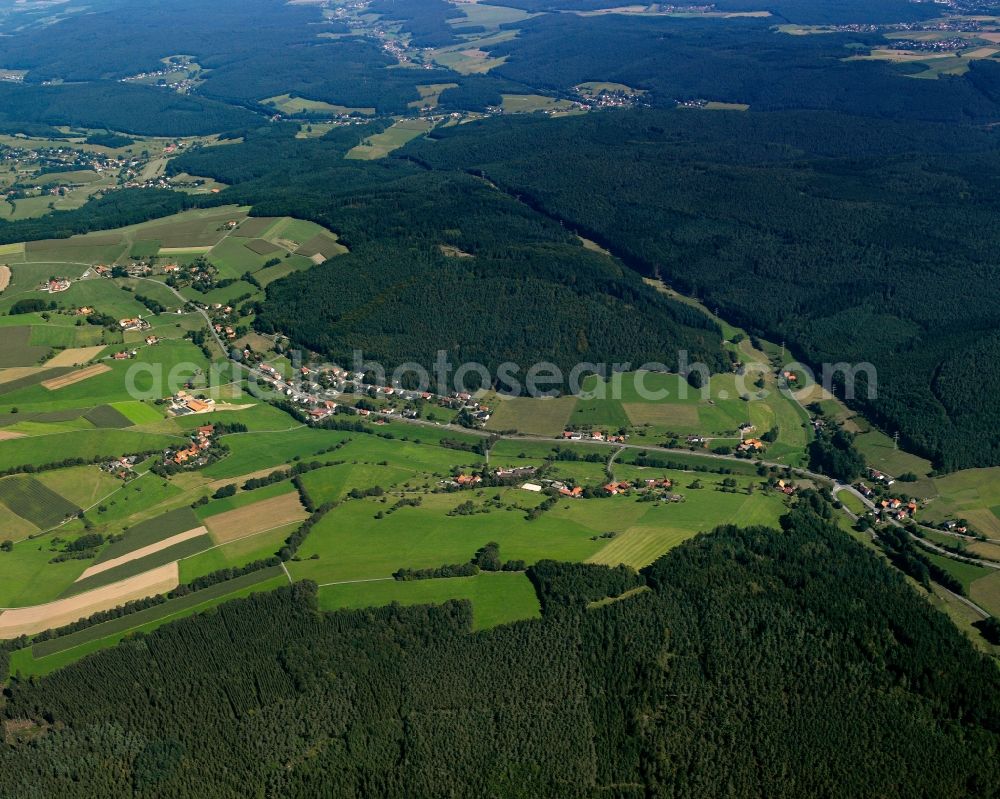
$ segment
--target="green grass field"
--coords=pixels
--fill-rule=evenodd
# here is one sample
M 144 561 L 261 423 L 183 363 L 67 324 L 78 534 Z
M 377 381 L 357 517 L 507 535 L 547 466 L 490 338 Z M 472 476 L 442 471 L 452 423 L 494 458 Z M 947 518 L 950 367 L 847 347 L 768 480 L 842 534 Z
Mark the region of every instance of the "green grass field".
M 349 159 L 368 160 L 380 159 L 414 139 L 423 135 L 433 128 L 434 123 L 426 119 L 400 119 L 385 131 L 369 137 L 349 151 L 345 157 Z
M 550 436 L 556 436 L 566 429 L 577 403 L 576 398 L 571 396 L 556 398 L 508 398 L 498 399 L 494 405 L 494 412 L 487 425 L 489 430 L 516 430 L 528 434 Z
M 400 568 L 429 568 L 468 561 L 479 547 L 493 539 L 500 544 L 503 558 L 521 558 L 530 563 L 545 557 L 581 561 L 597 550 L 600 545 L 590 540 L 591 533 L 579 522 L 554 518 L 551 512 L 532 522 L 524 521 L 525 511 L 500 509 L 473 517 L 449 516 L 445 513 L 470 497 L 469 493 L 424 495 L 420 508 L 404 507 L 380 519 L 374 518 L 379 511 L 385 511 L 391 503 L 377 500 L 352 500 L 344 503 L 325 516 L 314 528 L 299 553 L 303 560 L 288 565 L 294 579 L 309 578 L 321 584 L 348 580 L 387 577 Z M 504 503 L 538 504 L 540 497 L 516 489 L 492 490 L 488 494 L 500 493 Z
M 331 466 L 302 475 L 300 480 L 317 506 L 330 501 L 342 499 L 351 488 L 359 486 L 368 487 L 380 485 L 386 488 L 394 486 L 407 480 L 414 476 L 413 472 L 399 466 L 383 466 L 366 463 L 346 463 L 339 465 Z
M 111 405 L 99 405 L 87 412 L 83 417 L 98 428 L 108 428 L 119 429 L 132 426 L 132 421 L 118 410 Z
M 272 557 L 280 550 L 288 536 L 300 526 L 296 522 L 210 548 L 200 553 L 184 559 L 180 563 L 180 576 L 182 582 L 188 582 L 202 576 L 222 569 L 240 567 L 257 560 L 262 560 Z
M 473 605 L 473 629 L 485 629 L 501 624 L 528 618 L 537 618 L 540 614 L 539 603 L 533 586 L 523 573 L 511 572 L 490 573 L 484 572 L 472 577 L 407 581 L 403 582 L 392 580 L 324 586 L 319 591 L 320 608 L 327 611 L 385 605 L 396 602 L 403 605 L 438 604 L 451 600 L 469 600 Z
M 79 560 L 70 560 L 59 563 L 50 563 L 54 554 L 51 550 L 54 532 L 37 538 L 17 542 L 11 552 L 0 552 L 0 568 L 4 577 L 0 582 L 0 607 L 23 607 L 53 601 L 84 571 L 90 562 Z M 67 535 L 60 530 L 60 535 Z
M 52 349 L 48 346 L 35 346 L 31 345 L 32 328 L 28 326 L 5 327 L 0 343 L 0 368 L 33 366 L 44 360 Z
M 4 393 L 3 402 L 16 406 L 21 410 L 54 411 L 72 408 L 87 408 L 126 401 L 130 397 L 155 399 L 167 396 L 183 386 L 185 381 L 197 371 L 206 372 L 209 365 L 201 349 L 187 341 L 165 340 L 156 346 L 142 349 L 142 359 L 106 362 L 109 370 L 81 381 L 53 390 L 37 384 Z
M 37 473 L 34 478 L 44 484 L 64 497 L 70 502 L 82 508 L 88 508 L 122 486 L 122 482 L 96 466 L 86 465 Z
M 920 554 L 936 565 L 943 569 L 953 576 L 961 583 L 967 594 L 970 592 L 970 587 L 974 582 L 991 574 L 992 570 L 974 564 L 958 561 L 949 557 L 921 549 Z
M 318 430 L 305 427 L 299 427 L 275 432 L 242 433 L 225 436 L 223 440 L 230 450 L 228 456 L 204 469 L 205 476 L 216 478 L 229 478 L 269 468 L 277 468 L 297 457 L 308 459 L 347 438 L 347 434 L 338 431 Z
M 896 446 L 892 438 L 876 430 L 872 430 L 855 436 L 855 446 L 864 456 L 870 466 L 896 476 L 906 472 L 912 472 L 919 476 L 927 475 L 931 470 L 931 464 L 927 460 L 906 452 Z

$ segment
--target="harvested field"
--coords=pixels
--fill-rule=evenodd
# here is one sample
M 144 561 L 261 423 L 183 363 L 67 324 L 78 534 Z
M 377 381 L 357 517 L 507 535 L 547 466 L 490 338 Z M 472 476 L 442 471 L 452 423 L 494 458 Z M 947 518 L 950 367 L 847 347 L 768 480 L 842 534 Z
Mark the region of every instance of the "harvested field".
M 140 523 L 125 532 L 125 536 L 112 544 L 100 554 L 96 563 L 103 563 L 185 532 L 199 526 L 200 520 L 189 507 L 182 507 Z
M 38 384 L 46 379 L 59 377 L 71 371 L 72 367 L 49 368 L 45 367 L 22 367 L 24 368 L 0 369 L 0 392 L 7 393 Z
M 262 239 L 251 239 L 244 246 L 251 251 L 260 255 L 267 255 L 271 253 L 279 252 L 281 248 L 272 243 Z
M 0 441 L 14 439 L 23 437 L 25 434 L 17 432 L 11 431 L 6 431 L 0 430 Z
M 319 234 L 310 239 L 297 249 L 295 253 L 312 258 L 316 255 L 322 255 L 326 260 L 340 254 L 347 252 L 347 248 L 329 236 L 324 234 Z
M 16 514 L 42 529 L 47 529 L 59 524 L 68 516 L 80 512 L 79 508 L 34 478 L 26 475 L 14 475 L 0 481 L 0 501 Z
M 85 578 L 78 579 L 59 595 L 62 599 L 78 595 L 154 570 L 171 563 L 178 563 L 187 558 L 211 548 L 213 544 L 212 538 L 204 533 L 200 535 L 138 558 L 121 563 L 113 568 L 102 571 Z
M 25 367 L 18 367 L 0 368 L 0 385 L 22 379 L 22 378 L 36 375 L 45 371 L 47 367 L 31 366 Z
M 4 264 L 5 265 L 0 265 L 0 292 L 4 291 L 8 286 L 10 281 L 11 275 L 10 267 Z
M 98 428 L 122 429 L 134 425 L 131 420 L 115 408 L 110 405 L 102 405 L 94 408 L 84 414 L 84 418 Z
M 109 610 L 130 601 L 168 591 L 179 585 L 179 566 L 174 562 L 136 576 L 75 596 L 40 605 L 5 610 L 0 615 L 0 640 L 38 633 L 44 630 L 65 625 L 103 610 Z
M 79 382 L 111 370 L 106 364 L 96 364 L 80 370 L 54 378 L 42 381 L 41 385 L 48 389 L 54 391 Z
M 30 367 L 35 365 L 51 352 L 51 348 L 46 346 L 34 346 L 30 344 L 32 330 L 30 326 L 14 326 L 4 328 L 2 339 L 0 339 L 0 367 Z
M 160 256 L 175 255 L 196 255 L 209 253 L 214 245 L 208 246 L 189 246 L 167 247 L 160 247 L 158 254 Z
M 230 235 L 242 238 L 258 238 L 263 234 L 278 221 L 281 217 L 248 217 L 242 221 L 238 227 Z
M 66 349 L 58 353 L 46 362 L 46 367 L 68 367 L 77 366 L 89 362 L 99 355 L 101 351 L 105 349 L 105 344 L 96 346 L 72 348 Z
M 698 407 L 690 404 L 670 403 L 623 403 L 623 407 L 631 422 L 636 425 L 647 424 L 693 428 L 699 425 Z
M 218 543 L 224 543 L 287 524 L 306 518 L 307 513 L 301 504 L 297 493 L 292 492 L 206 518 L 205 523 L 214 540 Z
M 128 562 L 142 558 L 207 533 L 206 527 L 198 527 L 132 551 L 112 559 L 98 563 L 88 568 L 77 578 L 77 582 L 121 565 Z

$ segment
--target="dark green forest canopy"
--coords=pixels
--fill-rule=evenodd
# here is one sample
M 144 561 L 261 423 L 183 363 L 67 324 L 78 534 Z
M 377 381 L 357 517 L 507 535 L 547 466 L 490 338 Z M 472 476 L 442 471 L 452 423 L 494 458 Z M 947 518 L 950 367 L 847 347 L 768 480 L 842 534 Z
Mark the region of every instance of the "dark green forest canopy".
M 777 20 L 808 24 L 852 24 L 920 21 L 937 16 L 939 12 L 933 6 L 901 0 L 716 0 L 711 7 L 720 11 L 733 13 L 769 11 Z M 533 11 L 560 10 L 593 10 L 614 7 L 608 0 L 495 0 L 496 4 Z
M 986 796 L 997 786 L 1000 679 L 994 667 L 892 570 L 840 532 L 810 514 L 794 514 L 780 530 L 724 528 L 688 542 L 644 571 L 651 590 L 588 611 L 586 600 L 628 587 L 617 571 L 542 563 L 545 617 L 472 635 L 469 604 L 327 613 L 315 611 L 315 586 L 305 583 L 232 603 L 123 643 L 34 682 L 12 683 L 3 713 L 28 740 L 0 749 L 0 794 L 88 797 L 351 796 L 703 797 L 708 796 Z
M 775 18 L 727 20 L 679 19 L 613 15 L 583 17 L 567 14 L 548 14 L 520 24 L 519 37 L 487 46 L 491 56 L 508 58 L 490 74 L 553 92 L 569 93 L 577 84 L 597 79 L 616 82 L 650 92 L 643 99 L 664 107 L 683 100 L 702 99 L 749 104 L 756 111 L 796 109 L 832 110 L 879 117 L 959 122 L 992 122 L 1000 117 L 1000 63 L 974 60 L 967 75 L 934 80 L 914 80 L 895 65 L 878 61 L 845 61 L 851 53 L 886 45 L 881 33 L 833 33 L 820 36 L 790 36 L 775 31 Z
M 878 370 L 878 398 L 858 401 L 867 412 L 945 469 L 1000 463 L 999 411 L 991 389 L 995 373 L 981 366 L 996 356 L 998 227 L 1000 158 L 995 132 L 811 113 L 755 114 L 649 110 L 560 120 L 506 119 L 434 132 L 434 141 L 410 146 L 407 155 L 437 169 L 473 170 L 611 248 L 640 273 L 661 276 L 682 291 L 699 296 L 735 322 L 777 340 L 786 339 L 808 363 L 871 362 Z
M 236 185 L 226 193 L 227 198 L 254 204 L 256 214 L 286 214 L 311 219 L 336 231 L 351 252 L 328 264 L 271 284 L 256 322 L 261 331 L 286 333 L 299 343 L 349 364 L 355 348 L 391 369 L 410 361 L 431 367 L 438 350 L 446 350 L 453 365 L 475 360 L 492 371 L 507 360 L 519 364 L 522 374 L 535 362 L 552 361 L 567 374 L 580 361 L 677 364 L 679 349 L 717 370 L 729 364 L 721 355 L 721 335 L 714 323 L 693 309 L 668 299 L 643 284 L 637 274 L 604 255 L 587 250 L 564 228 L 470 175 L 433 173 L 402 160 L 367 166 L 339 157 L 365 130 L 341 131 L 317 141 L 302 141 L 267 128 L 242 144 L 204 149 L 173 161 L 173 170 L 192 170 Z
M 23 85 L 0 82 L 0 129 L 46 136 L 53 132 L 44 128 L 63 125 L 90 128 L 106 128 L 139 135 L 185 136 L 202 135 L 259 124 L 261 117 L 245 109 L 204 97 L 182 95 L 151 87 L 103 81 L 91 83 L 47 86 Z

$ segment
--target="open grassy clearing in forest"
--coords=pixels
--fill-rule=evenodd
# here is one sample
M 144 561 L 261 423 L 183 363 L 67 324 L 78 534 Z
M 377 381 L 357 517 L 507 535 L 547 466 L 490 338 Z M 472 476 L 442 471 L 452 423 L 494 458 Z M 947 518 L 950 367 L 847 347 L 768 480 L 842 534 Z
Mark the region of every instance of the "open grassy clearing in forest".
M 441 93 L 449 89 L 458 87 L 458 83 L 437 83 L 433 84 L 425 84 L 417 85 L 416 88 L 420 96 L 419 100 L 408 103 L 408 108 L 421 109 L 431 109 L 436 108 L 439 101 Z
M 950 519 L 963 518 L 967 520 L 974 531 L 990 538 L 1000 539 L 1000 466 L 991 468 L 969 469 L 934 478 L 929 481 L 920 480 L 917 484 L 922 488 L 929 484 L 933 498 L 924 512 L 923 519 L 928 522 L 938 522 Z M 923 493 L 930 494 L 930 490 Z
M 474 629 L 486 629 L 504 623 L 540 616 L 539 602 L 533 586 L 524 574 L 519 572 L 483 572 L 476 576 L 439 579 L 404 581 L 389 580 L 322 586 L 319 592 L 320 609 L 326 610 L 353 609 L 385 605 L 395 602 L 403 605 L 438 604 L 451 600 L 469 600 L 472 604 Z
M 502 94 L 502 107 L 505 113 L 529 113 L 542 112 L 551 113 L 584 112 L 577 104 L 571 101 L 534 94 Z
M 288 94 L 283 94 L 261 100 L 261 104 L 270 106 L 284 115 L 293 116 L 299 115 L 320 116 L 337 116 L 348 115 L 373 116 L 377 110 L 373 107 L 351 107 L 314 100 Z
M 430 131 L 435 124 L 432 120 L 420 118 L 414 119 L 404 119 L 396 120 L 389 128 L 382 132 L 369 137 L 348 151 L 344 158 L 363 160 L 374 160 L 382 158 L 412 140 Z
M 491 57 L 484 47 L 516 37 L 517 32 L 513 30 L 505 30 L 489 36 L 433 50 L 432 57 L 434 62 L 462 75 L 475 75 L 484 74 L 506 62 L 508 56 L 498 57 Z

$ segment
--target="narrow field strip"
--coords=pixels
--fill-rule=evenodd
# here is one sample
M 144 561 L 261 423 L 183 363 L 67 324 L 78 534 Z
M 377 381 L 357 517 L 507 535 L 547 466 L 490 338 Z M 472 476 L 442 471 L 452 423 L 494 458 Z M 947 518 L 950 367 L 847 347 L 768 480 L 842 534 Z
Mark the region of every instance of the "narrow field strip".
M 206 528 L 202 526 L 184 532 L 174 536 L 138 549 L 107 561 L 93 565 L 87 569 L 77 578 L 77 582 L 129 562 L 155 553 L 207 533 Z
M 76 621 L 99 611 L 111 609 L 126 602 L 171 590 L 179 584 L 179 571 L 177 562 L 173 562 L 124 580 L 78 595 L 44 604 L 21 608 L 6 609 L 0 615 L 0 639 L 13 638 L 22 635 L 29 635 Z
M 47 389 L 53 391 L 82 381 L 94 376 L 110 371 L 110 367 L 105 364 L 97 364 L 54 378 L 42 381 L 41 385 Z

